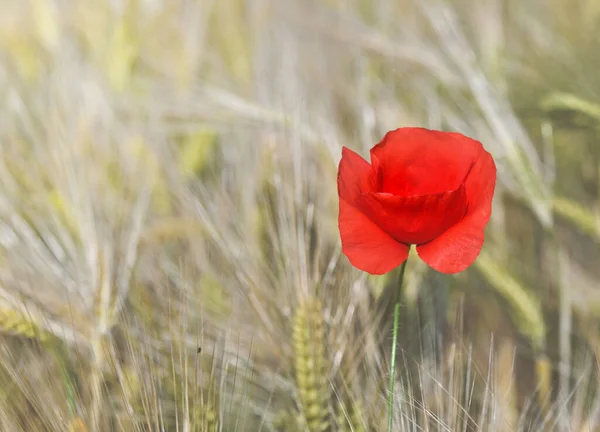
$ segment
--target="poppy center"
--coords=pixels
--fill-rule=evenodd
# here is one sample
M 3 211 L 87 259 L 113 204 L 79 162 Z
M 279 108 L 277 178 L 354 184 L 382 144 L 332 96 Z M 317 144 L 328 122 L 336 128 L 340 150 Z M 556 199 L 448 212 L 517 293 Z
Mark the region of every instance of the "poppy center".
M 358 207 L 365 214 L 383 230 L 393 237 L 396 241 L 407 244 L 424 244 L 434 239 L 443 233 L 449 228 L 459 222 L 466 215 L 468 206 L 465 187 L 461 186 L 456 190 L 437 194 L 421 195 L 405 197 L 392 195 L 388 193 L 368 193 L 361 196 L 357 201 Z
M 464 183 L 473 165 L 473 162 L 466 164 L 462 161 L 458 162 L 450 158 L 438 158 L 434 160 L 428 160 L 423 158 L 412 160 L 407 158 L 401 166 L 392 166 L 380 163 L 378 159 L 373 160 L 372 167 L 373 185 L 376 192 L 389 194 L 401 197 L 410 197 L 432 195 L 458 190 Z

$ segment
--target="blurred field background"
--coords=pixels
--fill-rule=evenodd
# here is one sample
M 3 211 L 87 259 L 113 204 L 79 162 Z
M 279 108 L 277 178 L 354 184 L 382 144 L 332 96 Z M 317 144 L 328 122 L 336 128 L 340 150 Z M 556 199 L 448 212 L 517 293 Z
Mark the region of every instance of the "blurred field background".
M 600 3 L 596 0 L 81 0 L 0 0 L 0 431 L 252 431 L 378 431 L 386 429 L 386 388 L 397 273 L 374 278 L 353 269 L 341 253 L 337 222 L 336 170 L 343 144 L 365 155 L 388 129 L 411 125 L 458 131 L 481 141 L 497 160 L 499 180 L 484 250 L 474 266 L 453 278 L 437 274 L 411 256 L 403 296 L 395 422 L 397 431 L 600 431 L 599 355 L 600 351 Z

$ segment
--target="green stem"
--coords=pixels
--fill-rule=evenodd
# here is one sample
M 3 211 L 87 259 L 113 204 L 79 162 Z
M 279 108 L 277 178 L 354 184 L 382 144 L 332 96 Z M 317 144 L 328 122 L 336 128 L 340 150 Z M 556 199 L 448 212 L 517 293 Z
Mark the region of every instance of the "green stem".
M 395 367 L 397 346 L 397 342 L 399 322 L 400 305 L 403 281 L 404 277 L 407 260 L 405 260 L 400 269 L 398 289 L 394 311 L 393 336 L 392 343 L 392 347 L 390 367 L 389 389 L 388 404 L 388 432 L 392 432 L 393 416 L 394 385 L 395 381 Z

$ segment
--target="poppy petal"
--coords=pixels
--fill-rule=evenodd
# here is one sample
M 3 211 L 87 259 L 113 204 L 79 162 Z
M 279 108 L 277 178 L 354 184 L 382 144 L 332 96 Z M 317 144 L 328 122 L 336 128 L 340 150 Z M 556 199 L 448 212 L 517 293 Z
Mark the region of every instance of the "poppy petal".
M 383 230 L 391 235 L 397 241 L 407 244 L 419 244 L 426 243 L 442 234 L 450 227 L 454 225 L 464 217 L 467 211 L 467 200 L 465 187 L 461 186 L 458 190 L 431 195 L 403 197 L 384 193 L 367 193 L 357 199 L 356 206 Z
M 491 205 L 496 183 L 496 165 L 490 153 L 483 149 L 465 181 L 465 187 L 469 206 L 474 209 L 478 209 L 484 207 L 481 217 L 485 217 L 486 224 L 491 214 Z
M 359 269 L 375 275 L 387 273 L 404 262 L 408 258 L 409 249 L 407 245 L 397 242 L 374 223 L 360 211 L 340 197 L 339 204 L 339 226 L 343 252 L 348 258 L 353 266 Z
M 378 184 L 376 186 L 378 191 L 400 196 L 423 195 L 435 194 L 455 190 L 463 183 L 472 165 L 484 147 L 479 142 L 458 133 L 437 131 L 428 129 L 407 127 L 398 129 L 388 132 L 380 142 L 371 149 L 371 160 L 377 175 Z
M 358 196 L 364 192 L 371 189 L 371 165 L 357 153 L 343 146 L 342 151 L 342 156 L 339 165 L 337 181 L 338 185 L 338 192 L 340 199 L 345 199 L 352 204 Z
M 463 271 L 473 263 L 479 254 L 484 242 L 484 231 L 491 214 L 491 210 L 496 178 L 496 167 L 489 152 L 483 151 L 471 171 L 465 183 L 467 198 L 469 202 L 469 210 L 465 218 L 429 243 L 418 245 L 416 249 L 421 259 L 434 269 L 442 273 L 451 274 Z
M 421 259 L 434 269 L 442 273 L 449 274 L 454 274 L 463 271 L 473 263 L 479 254 L 483 245 L 484 239 L 484 228 L 476 226 L 471 222 L 471 218 L 467 217 L 460 223 L 454 226 L 440 236 L 428 243 L 423 244 L 416 247 L 417 252 Z

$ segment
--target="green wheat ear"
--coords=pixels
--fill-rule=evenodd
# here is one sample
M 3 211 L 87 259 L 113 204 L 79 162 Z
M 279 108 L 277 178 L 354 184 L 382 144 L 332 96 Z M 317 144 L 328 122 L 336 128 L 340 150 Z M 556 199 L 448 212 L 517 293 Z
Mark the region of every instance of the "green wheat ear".
M 219 408 L 220 396 L 218 390 L 216 377 L 212 375 L 206 389 L 202 390 L 202 395 L 193 408 L 193 431 L 204 432 L 216 432 L 220 430 L 219 417 Z
M 216 432 L 220 430 L 219 425 L 219 418 L 217 405 L 218 405 L 216 390 L 216 385 L 213 381 L 208 393 L 208 400 L 196 408 L 196 414 L 197 424 L 201 425 L 201 431 L 206 432 Z
M 207 404 L 202 406 L 195 409 L 195 418 L 194 422 L 196 426 L 196 430 L 199 432 L 217 432 L 219 429 L 218 414 L 211 404 Z
M 484 277 L 496 291 L 509 304 L 512 317 L 514 322 L 520 333 L 528 338 L 534 349 L 538 352 L 544 352 L 546 347 L 546 343 L 545 339 L 546 331 L 545 323 L 539 301 L 523 286 L 503 267 L 494 260 L 486 253 L 482 251 L 475 263 L 477 268 Z
M 14 310 L 10 308 L 0 308 L 0 332 L 23 337 L 30 339 L 37 339 L 42 342 L 47 341 L 52 336 L 42 330 L 38 324 L 28 315 Z
M 576 202 L 564 197 L 555 197 L 553 200 L 553 208 L 556 214 L 568 220 L 569 221 L 584 233 L 596 239 L 600 239 L 600 225 L 597 216 L 583 206 Z
M 348 403 L 339 403 L 337 413 L 337 420 L 338 430 L 341 432 L 366 432 L 363 421 L 363 411 L 360 402 L 350 402 Z
M 289 410 L 285 409 L 276 414 L 274 419 L 272 423 L 273 429 L 278 432 L 300 432 L 302 429 L 298 426 L 303 423 L 303 419 L 297 420 L 297 413 L 288 411 Z
M 546 356 L 540 356 L 536 359 L 535 366 L 535 372 L 538 385 L 537 398 L 538 396 L 538 402 L 541 408 L 546 412 L 550 407 L 552 384 L 552 371 L 550 362 Z
M 546 97 L 541 103 L 542 110 L 549 112 L 557 110 L 567 110 L 582 113 L 596 120 L 600 120 L 600 105 L 588 100 L 583 99 L 575 95 L 568 93 L 555 92 Z
M 328 419 L 328 406 L 330 398 L 328 379 L 328 367 L 325 352 L 325 333 L 321 301 L 313 298 L 302 299 L 296 310 L 293 325 L 293 341 L 295 353 L 294 361 L 296 382 L 299 390 L 302 409 L 307 429 L 311 432 L 320 432 L 329 430 L 330 426 Z

